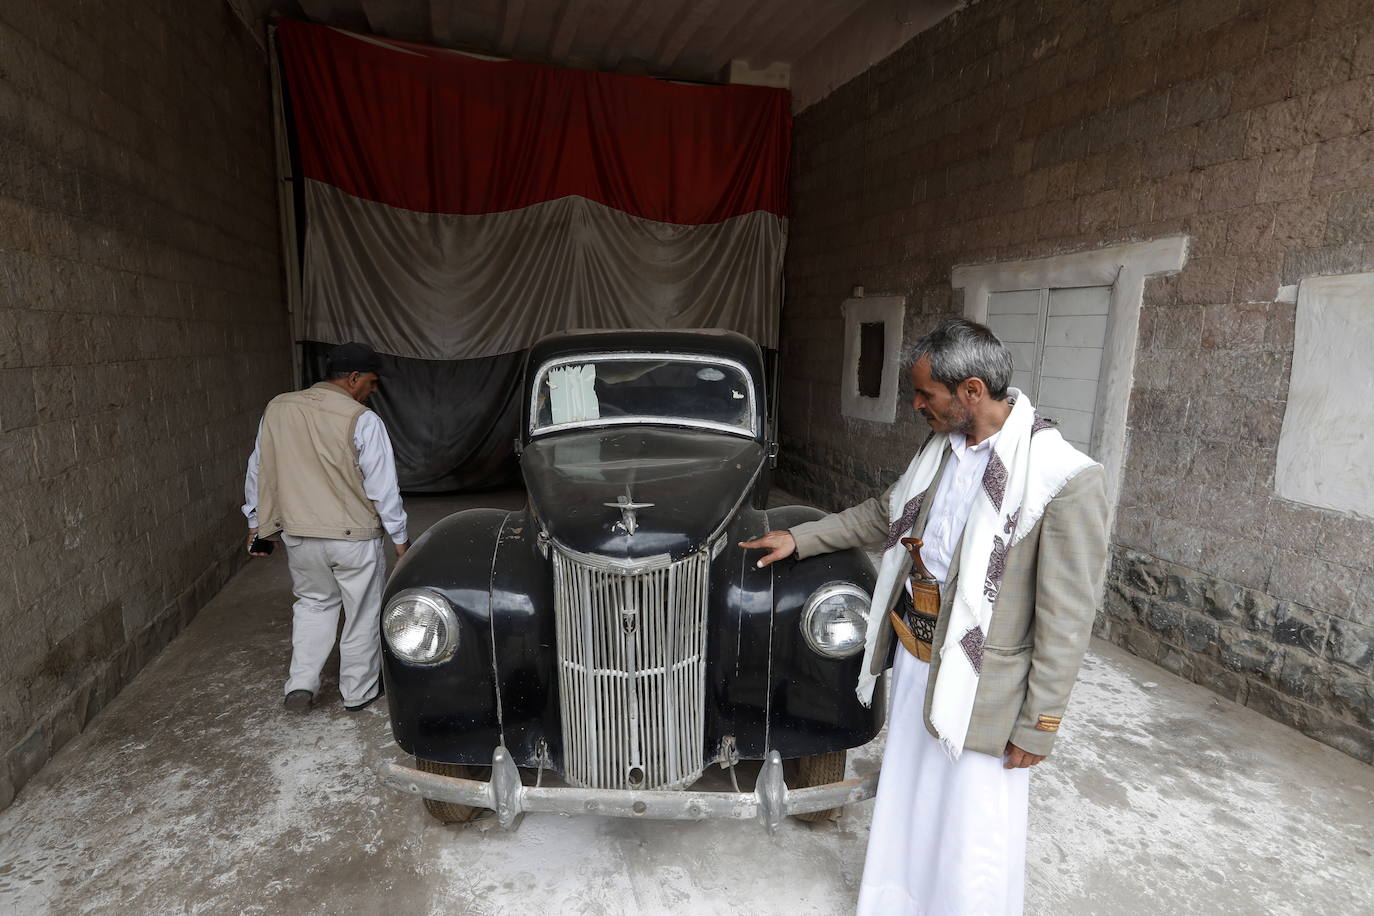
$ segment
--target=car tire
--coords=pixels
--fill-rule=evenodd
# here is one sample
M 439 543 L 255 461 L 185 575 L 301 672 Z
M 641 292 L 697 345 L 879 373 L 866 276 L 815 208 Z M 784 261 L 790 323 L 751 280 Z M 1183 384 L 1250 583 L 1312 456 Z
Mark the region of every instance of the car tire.
M 427 812 L 438 821 L 445 824 L 469 823 L 487 808 L 471 806 L 425 798 L 423 802 Z M 476 768 L 466 765 L 446 763 L 416 758 L 416 768 L 423 772 L 457 778 L 477 778 Z
M 843 780 L 846 766 L 847 750 L 833 752 L 792 759 L 784 762 L 784 777 L 790 789 L 809 788 Z M 817 823 L 834 819 L 841 809 L 833 808 L 814 812 L 792 815 L 799 820 L 812 823 Z

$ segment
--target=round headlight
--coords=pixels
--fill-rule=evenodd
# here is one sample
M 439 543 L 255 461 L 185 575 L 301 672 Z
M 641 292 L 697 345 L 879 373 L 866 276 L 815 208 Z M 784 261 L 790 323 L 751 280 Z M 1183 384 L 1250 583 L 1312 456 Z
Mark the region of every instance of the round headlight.
M 871 596 L 861 588 L 849 583 L 836 582 L 821 586 L 808 599 L 801 617 L 801 631 L 808 645 L 822 655 L 837 658 L 849 657 L 862 650 L 865 642 Z
M 384 612 L 382 626 L 386 641 L 396 655 L 406 662 L 417 665 L 433 665 L 449 660 L 456 651 L 459 635 L 457 617 L 445 599 L 434 593 L 418 589 L 410 589 L 400 592 L 391 599 Z

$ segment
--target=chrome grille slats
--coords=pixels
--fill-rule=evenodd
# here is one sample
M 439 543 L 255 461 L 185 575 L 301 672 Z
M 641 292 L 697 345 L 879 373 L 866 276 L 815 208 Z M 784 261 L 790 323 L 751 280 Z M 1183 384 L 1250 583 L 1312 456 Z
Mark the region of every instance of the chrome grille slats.
M 687 785 L 704 770 L 705 627 L 708 550 L 674 562 L 652 562 L 635 571 L 601 567 L 554 549 L 556 628 L 565 776 L 572 784 L 595 788 L 672 788 Z M 631 774 L 637 767 L 643 782 L 631 786 Z

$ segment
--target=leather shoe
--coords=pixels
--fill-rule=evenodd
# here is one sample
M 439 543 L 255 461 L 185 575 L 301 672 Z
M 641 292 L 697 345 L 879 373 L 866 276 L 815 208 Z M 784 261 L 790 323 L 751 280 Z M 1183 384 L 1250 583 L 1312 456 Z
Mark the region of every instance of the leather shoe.
M 285 696 L 284 703 L 285 708 L 293 712 L 303 713 L 311 709 L 314 703 L 314 694 L 308 690 L 298 689 L 290 692 Z
M 356 705 L 345 705 L 346 711 L 353 712 L 361 711 L 366 708 L 378 699 L 385 695 L 385 687 L 383 682 L 379 678 L 378 685 L 378 691 L 373 697 Z

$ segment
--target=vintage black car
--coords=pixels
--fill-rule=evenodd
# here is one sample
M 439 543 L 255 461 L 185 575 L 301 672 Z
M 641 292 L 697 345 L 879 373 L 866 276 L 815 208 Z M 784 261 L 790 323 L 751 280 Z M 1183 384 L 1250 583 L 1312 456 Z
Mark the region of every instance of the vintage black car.
M 845 752 L 871 740 L 883 724 L 881 702 L 865 708 L 855 696 L 874 574 L 869 558 L 854 550 L 756 568 L 760 552 L 741 549 L 738 543 L 821 515 L 802 506 L 765 509 L 772 455 L 762 352 L 742 335 L 720 331 L 587 331 L 553 335 L 532 346 L 526 362 L 518 451 L 529 502 L 523 510 L 472 509 L 453 514 L 426 531 L 400 562 L 387 584 L 382 622 L 385 679 L 394 739 L 416 759 L 417 770 L 392 764 L 382 774 L 390 785 L 418 795 L 441 821 L 461 821 L 488 807 L 509 827 L 523 810 L 654 818 L 759 817 L 773 830 L 786 813 L 812 818 L 874 794 L 878 776 L 843 781 Z M 685 791 L 713 764 L 731 767 L 740 760 L 764 760 L 752 792 Z M 533 769 L 535 785 L 522 785 L 519 766 Z M 542 784 L 549 770 L 562 777 L 557 787 Z

